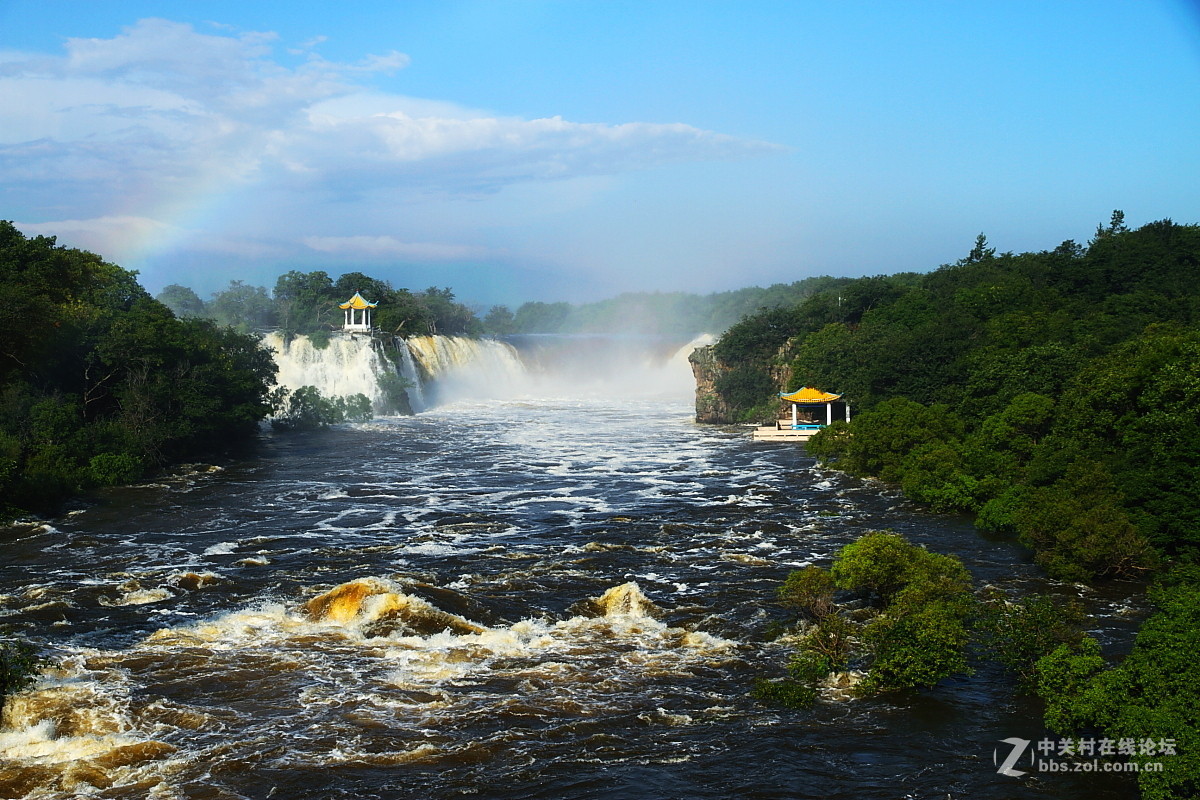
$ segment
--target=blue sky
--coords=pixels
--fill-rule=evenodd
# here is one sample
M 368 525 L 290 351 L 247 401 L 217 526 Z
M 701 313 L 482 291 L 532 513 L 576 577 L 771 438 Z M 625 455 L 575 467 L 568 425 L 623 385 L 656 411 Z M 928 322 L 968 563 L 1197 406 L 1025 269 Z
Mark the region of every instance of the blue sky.
M 206 294 L 236 279 L 270 287 L 288 269 L 360 270 L 410 288 L 449 286 L 470 303 L 597 299 L 632 290 L 709 292 L 831 274 L 852 276 L 929 269 L 964 256 L 980 231 L 1001 251 L 1047 250 L 1068 238 L 1083 242 L 1119 207 L 1131 226 L 1162 218 L 1200 223 L 1200 6 L 1184 0 L 1013 2 L 622 2 L 454 2 L 288 2 L 0 0 L 0 217 L 139 271 L 151 292 L 178 281 Z

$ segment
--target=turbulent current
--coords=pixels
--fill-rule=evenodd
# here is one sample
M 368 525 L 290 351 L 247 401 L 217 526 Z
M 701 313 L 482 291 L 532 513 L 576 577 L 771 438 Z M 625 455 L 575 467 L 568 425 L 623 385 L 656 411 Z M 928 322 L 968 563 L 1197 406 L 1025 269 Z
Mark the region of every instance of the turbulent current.
M 996 773 L 1010 737 L 1040 739 L 1039 711 L 990 666 L 916 697 L 862 700 L 827 697 L 808 711 L 759 706 L 748 694 L 755 678 L 780 676 L 788 651 L 768 637 L 775 588 L 791 568 L 827 561 L 836 549 L 869 530 L 891 528 L 938 551 L 958 553 L 981 584 L 1083 596 L 1110 642 L 1129 638 L 1124 596 L 1046 584 L 1016 544 L 982 538 L 962 519 L 921 515 L 884 488 L 818 468 L 795 444 L 753 444 L 743 431 L 694 425 L 686 362 L 625 362 L 619 381 L 595 353 L 544 342 L 517 343 L 529 371 L 515 383 L 511 364 L 486 373 L 481 381 L 442 385 L 437 403 L 421 413 L 303 435 L 268 435 L 251 458 L 184 469 L 155 483 L 111 492 L 60 518 L 1 530 L 0 621 L 51 649 L 55 661 L 33 689 L 10 699 L 0 734 L 0 798 L 770 798 L 1123 797 L 1132 785 L 1122 777 L 1032 774 L 1018 780 Z

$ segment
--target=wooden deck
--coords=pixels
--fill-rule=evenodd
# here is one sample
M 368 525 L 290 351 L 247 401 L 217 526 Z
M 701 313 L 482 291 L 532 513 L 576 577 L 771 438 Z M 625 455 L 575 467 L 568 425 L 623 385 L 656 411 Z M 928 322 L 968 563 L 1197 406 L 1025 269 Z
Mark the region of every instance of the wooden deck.
M 798 428 L 793 428 L 790 419 L 776 421 L 775 425 L 757 427 L 753 432 L 752 439 L 762 441 L 786 441 L 805 442 L 821 429 L 824 425 L 809 425 Z

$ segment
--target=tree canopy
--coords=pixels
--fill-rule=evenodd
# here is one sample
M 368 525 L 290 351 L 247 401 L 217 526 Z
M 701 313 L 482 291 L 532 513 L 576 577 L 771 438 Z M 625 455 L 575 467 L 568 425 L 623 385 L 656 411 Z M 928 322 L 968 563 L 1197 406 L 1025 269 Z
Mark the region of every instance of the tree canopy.
M 131 273 L 89 252 L 57 246 L 54 237 L 25 238 L 10 222 L 0 222 L 0 494 L 4 515 L 52 509 L 63 497 L 88 487 L 129 482 L 170 462 L 206 451 L 245 434 L 270 412 L 267 394 L 275 382 L 275 362 L 257 340 L 205 319 L 177 317 L 168 307 L 148 296 Z M 177 298 L 187 299 L 186 292 L 173 292 Z

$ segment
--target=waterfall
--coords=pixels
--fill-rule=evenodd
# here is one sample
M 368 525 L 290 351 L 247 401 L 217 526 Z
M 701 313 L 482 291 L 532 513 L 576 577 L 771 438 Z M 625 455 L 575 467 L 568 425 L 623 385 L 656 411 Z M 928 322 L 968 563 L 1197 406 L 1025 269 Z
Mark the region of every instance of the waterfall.
M 538 393 L 543 396 L 563 396 L 617 397 L 666 400 L 690 397 L 694 391 L 694 380 L 687 358 L 697 346 L 711 341 L 712 337 L 706 334 L 687 342 L 671 337 L 603 334 L 524 334 L 510 337 L 530 371 Z
M 377 415 L 417 412 L 463 397 L 495 399 L 514 396 L 524 384 L 525 369 L 514 347 L 497 341 L 444 336 L 385 339 L 368 336 L 334 334 L 323 349 L 316 347 L 307 335 L 286 339 L 281 333 L 269 333 L 263 341 L 274 353 L 279 384 L 293 391 L 311 385 L 327 397 L 363 394 L 370 400 Z
M 459 399 L 507 399 L 522 394 L 528 389 L 527 370 L 513 345 L 494 340 L 447 336 L 419 336 L 404 340 L 408 351 L 428 379 L 423 407 L 430 407 Z
M 373 345 L 373 340 L 368 337 L 333 336 L 329 340 L 327 346 L 318 349 L 307 336 L 298 336 L 288 339 L 278 332 L 266 334 L 265 343 L 274 353 L 278 369 L 277 378 L 279 384 L 293 391 L 304 386 L 314 386 L 326 397 L 363 394 L 370 400 L 377 413 L 383 412 L 389 403 L 379 379 L 393 370 Z
M 502 400 L 532 396 L 543 397 L 618 396 L 634 398 L 689 396 L 695 387 L 686 358 L 695 346 L 712 340 L 704 336 L 681 347 L 679 341 L 642 337 L 588 336 L 514 336 L 511 342 L 451 336 L 416 336 L 405 339 L 362 335 L 333 334 L 324 348 L 317 348 L 307 336 L 288 338 L 273 332 L 263 340 L 276 356 L 279 384 L 293 391 L 303 386 L 314 386 L 326 397 L 365 394 L 377 415 L 419 412 L 457 401 Z

